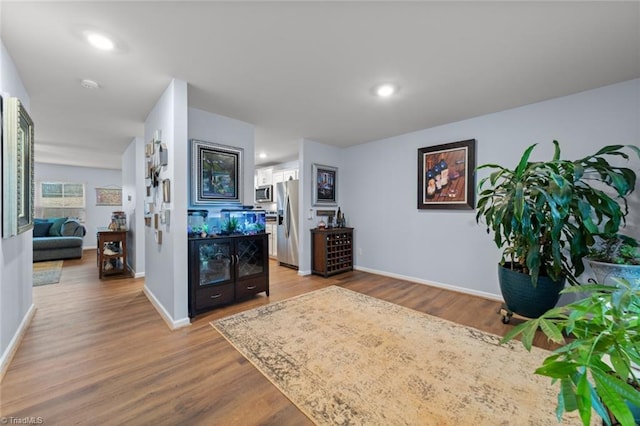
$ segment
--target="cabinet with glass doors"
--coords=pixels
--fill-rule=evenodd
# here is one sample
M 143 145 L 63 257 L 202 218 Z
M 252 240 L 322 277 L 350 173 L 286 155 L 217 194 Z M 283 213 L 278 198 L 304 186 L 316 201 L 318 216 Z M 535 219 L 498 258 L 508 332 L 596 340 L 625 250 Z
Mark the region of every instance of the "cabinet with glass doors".
M 230 303 L 264 292 L 269 296 L 268 235 L 264 234 L 234 236 L 199 238 L 193 238 L 189 240 L 189 315 L 192 319 L 196 315 L 221 305 Z

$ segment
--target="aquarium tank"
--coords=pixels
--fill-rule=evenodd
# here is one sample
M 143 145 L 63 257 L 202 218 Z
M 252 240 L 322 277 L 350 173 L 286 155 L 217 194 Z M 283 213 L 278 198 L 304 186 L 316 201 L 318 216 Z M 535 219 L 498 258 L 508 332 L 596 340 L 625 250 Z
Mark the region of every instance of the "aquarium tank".
M 222 209 L 220 212 L 220 235 L 251 235 L 265 232 L 266 214 L 265 210 L 251 209 Z
M 187 222 L 189 235 L 199 235 L 203 232 L 208 233 L 209 231 L 207 222 L 208 214 L 208 210 L 188 210 L 188 217 Z

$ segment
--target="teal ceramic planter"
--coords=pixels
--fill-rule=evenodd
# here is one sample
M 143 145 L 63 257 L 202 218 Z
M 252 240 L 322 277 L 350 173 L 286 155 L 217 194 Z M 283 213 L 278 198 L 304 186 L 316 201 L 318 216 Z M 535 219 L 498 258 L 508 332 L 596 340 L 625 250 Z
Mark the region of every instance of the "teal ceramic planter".
M 554 281 L 545 276 L 539 276 L 536 288 L 532 285 L 530 276 L 509 268 L 510 264 L 505 264 L 505 266 L 499 265 L 499 281 L 502 294 L 507 308 L 514 313 L 529 318 L 537 318 L 557 304 L 560 296 L 560 292 L 564 287 L 565 283 L 565 279 L 558 281 Z

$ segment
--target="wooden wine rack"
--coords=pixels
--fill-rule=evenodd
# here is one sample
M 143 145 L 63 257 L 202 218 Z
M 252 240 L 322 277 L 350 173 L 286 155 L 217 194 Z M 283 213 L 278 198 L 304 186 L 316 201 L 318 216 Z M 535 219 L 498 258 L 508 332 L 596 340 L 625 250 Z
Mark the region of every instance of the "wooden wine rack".
M 311 229 L 312 241 L 312 273 L 326 277 L 344 272 L 353 270 L 353 228 L 333 228 L 329 229 Z

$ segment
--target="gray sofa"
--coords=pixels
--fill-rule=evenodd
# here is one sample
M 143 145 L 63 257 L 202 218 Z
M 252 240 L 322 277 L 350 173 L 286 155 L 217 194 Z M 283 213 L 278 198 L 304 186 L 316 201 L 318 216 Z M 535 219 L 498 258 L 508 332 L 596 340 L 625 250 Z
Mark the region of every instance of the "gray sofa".
M 52 260 L 58 260 L 76 258 L 81 258 L 83 249 L 83 238 L 86 233 L 85 227 L 76 220 L 67 218 L 53 218 L 49 219 L 34 219 L 33 240 L 33 262 Z

